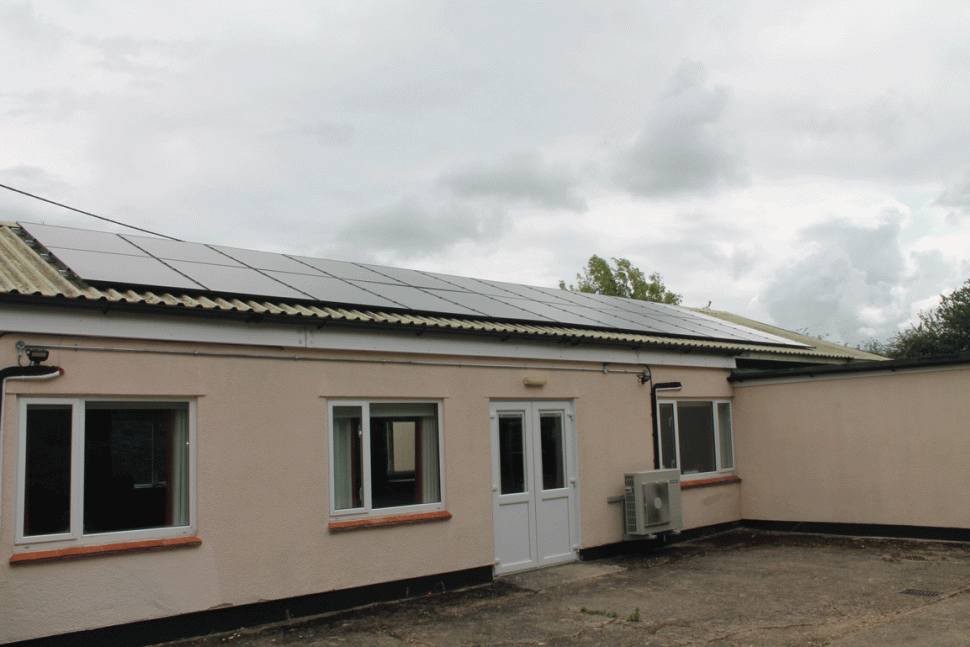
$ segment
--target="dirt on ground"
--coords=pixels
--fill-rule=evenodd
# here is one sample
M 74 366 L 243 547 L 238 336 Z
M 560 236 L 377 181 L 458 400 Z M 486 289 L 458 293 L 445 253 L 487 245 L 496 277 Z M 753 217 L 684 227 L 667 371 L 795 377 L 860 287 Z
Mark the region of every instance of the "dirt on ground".
M 857 647 L 875 645 L 970 646 L 970 544 L 844 537 L 737 530 L 668 546 L 652 552 L 572 564 L 501 578 L 485 586 L 361 608 L 298 621 L 169 643 L 165 647 L 376 646 L 466 647 L 628 645 L 736 647 L 766 645 Z

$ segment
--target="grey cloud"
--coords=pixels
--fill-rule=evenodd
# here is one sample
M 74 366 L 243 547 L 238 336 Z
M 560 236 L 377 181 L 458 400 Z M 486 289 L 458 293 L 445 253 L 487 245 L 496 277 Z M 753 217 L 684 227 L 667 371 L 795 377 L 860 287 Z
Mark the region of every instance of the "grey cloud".
M 152 75 L 169 71 L 173 61 L 185 60 L 204 51 L 201 43 L 181 40 L 164 41 L 157 39 L 143 39 L 124 36 L 117 36 L 106 38 L 78 37 L 80 44 L 92 49 L 102 58 L 95 64 L 100 68 L 113 72 L 119 72 L 140 76 Z
M 563 166 L 549 165 L 537 154 L 511 156 L 495 164 L 473 166 L 456 173 L 445 175 L 441 181 L 441 185 L 448 188 L 457 196 L 464 198 L 497 198 L 528 203 L 539 207 L 584 212 L 589 209 L 586 201 L 574 193 L 580 181 L 577 175 Z
M 52 174 L 40 167 L 29 165 L 17 165 L 0 169 L 0 178 L 4 183 L 29 192 L 35 192 L 39 191 L 48 194 L 60 195 L 69 189 L 69 185 L 60 177 Z
M 948 209 L 948 219 L 952 222 L 970 216 L 970 174 L 967 174 L 962 177 L 952 182 L 945 188 L 934 202 L 935 205 Z
M 355 136 L 355 128 L 349 122 L 332 122 L 318 118 L 316 122 L 292 127 L 285 129 L 285 133 L 309 138 L 322 146 L 341 146 L 349 144 Z
M 428 209 L 410 201 L 405 201 L 391 208 L 358 218 L 338 231 L 333 240 L 332 246 L 334 250 L 353 249 L 353 255 L 358 258 L 363 254 L 373 257 L 381 255 L 403 260 L 441 254 L 450 247 L 463 242 L 486 243 L 497 239 L 504 228 L 505 213 L 501 211 L 479 211 L 461 207 Z
M 5 116 L 13 118 L 63 120 L 84 109 L 90 103 L 92 96 L 85 97 L 66 89 L 49 90 L 45 89 L 37 89 L 22 93 L 0 93 L 0 97 L 8 106 L 4 112 Z
M 646 196 L 667 196 L 685 193 L 708 193 L 722 187 L 743 184 L 746 180 L 746 163 L 739 140 L 723 122 L 730 99 L 728 89 L 722 86 L 707 88 L 705 67 L 699 62 L 684 61 L 670 78 L 665 92 L 660 98 L 654 115 L 631 148 L 619 154 L 614 179 L 622 187 L 635 194 Z
M 806 254 L 778 272 L 759 296 L 776 323 L 782 327 L 845 343 L 859 343 L 871 337 L 885 341 L 912 316 L 909 304 L 935 295 L 955 269 L 940 253 L 904 255 L 899 239 L 902 216 L 892 208 L 883 211 L 878 221 L 862 223 L 845 218 L 838 218 L 806 228 L 800 233 L 799 241 Z

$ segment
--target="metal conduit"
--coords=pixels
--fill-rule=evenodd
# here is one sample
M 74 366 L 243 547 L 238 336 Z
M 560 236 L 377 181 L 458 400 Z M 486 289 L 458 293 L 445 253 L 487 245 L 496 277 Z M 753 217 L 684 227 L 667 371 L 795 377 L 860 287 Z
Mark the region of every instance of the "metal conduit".
M 423 366 L 504 369 L 517 369 L 582 372 L 592 372 L 608 374 L 629 374 L 642 375 L 645 370 L 613 369 L 605 362 L 601 368 L 561 366 L 513 364 L 503 364 L 382 359 L 346 358 L 319 356 L 293 355 L 277 355 L 254 353 L 236 353 L 211 351 L 160 349 L 148 349 L 120 347 L 67 345 L 44 345 L 25 345 L 25 350 L 30 348 L 106 352 L 117 352 L 223 358 L 254 359 L 325 362 Z

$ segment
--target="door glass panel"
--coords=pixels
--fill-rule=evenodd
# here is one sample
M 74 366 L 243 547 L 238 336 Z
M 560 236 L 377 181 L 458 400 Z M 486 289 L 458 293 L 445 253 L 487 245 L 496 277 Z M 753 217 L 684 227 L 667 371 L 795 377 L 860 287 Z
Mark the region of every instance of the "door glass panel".
M 498 419 L 499 435 L 499 445 L 501 481 L 501 494 L 508 494 L 526 492 L 525 475 L 525 444 L 522 414 L 500 414 Z
M 540 426 L 542 473 L 542 488 L 546 490 L 557 489 L 565 487 L 565 478 L 564 467 L 565 463 L 563 433 L 563 419 L 561 413 L 541 413 L 540 418 Z

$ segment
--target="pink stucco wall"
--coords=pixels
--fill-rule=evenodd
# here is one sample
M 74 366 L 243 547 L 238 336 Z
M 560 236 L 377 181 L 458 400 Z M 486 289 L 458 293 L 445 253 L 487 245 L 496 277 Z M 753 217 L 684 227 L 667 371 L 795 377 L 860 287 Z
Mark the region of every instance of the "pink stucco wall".
M 620 509 L 606 500 L 621 493 L 623 472 L 652 468 L 649 389 L 632 374 L 459 366 L 424 366 L 345 362 L 293 361 L 276 349 L 208 346 L 205 351 L 280 353 L 280 360 L 54 349 L 47 363 L 65 368 L 67 375 L 47 383 L 10 381 L 4 411 L 2 494 L 0 511 L 0 605 L 4 610 L 0 642 L 86 629 L 230 605 L 241 604 L 491 565 L 493 557 L 489 399 L 573 399 L 577 418 L 582 547 L 590 547 L 622 540 Z M 195 399 L 197 415 L 197 536 L 203 540 L 199 547 L 11 566 L 9 556 L 25 549 L 14 545 L 17 466 L 17 396 L 32 394 L 59 396 L 120 396 L 185 397 Z M 448 521 L 332 534 L 329 530 L 327 398 L 440 398 L 444 444 L 444 508 L 454 516 Z M 677 380 L 684 382 L 683 397 L 730 397 L 726 369 L 654 367 L 654 381 Z M 717 501 L 691 492 L 684 514 L 690 524 L 703 525 L 737 519 L 737 502 L 720 489 Z M 192 349 L 179 344 L 34 336 L 27 343 L 102 345 L 152 349 Z M 537 388 L 522 385 L 524 376 L 546 378 L 547 385 Z M 347 359 L 407 357 L 346 353 Z M 5 367 L 17 362 L 12 349 L 1 356 Z M 448 363 L 462 362 L 462 358 L 442 357 Z
M 968 465 L 970 432 L 970 368 L 837 376 L 767 384 L 743 384 L 735 387 L 735 443 L 741 483 L 742 515 L 746 519 L 970 528 L 970 469 Z

